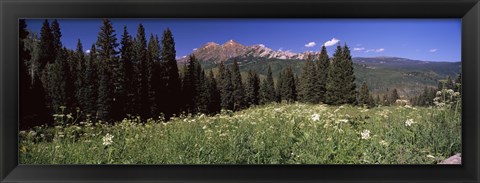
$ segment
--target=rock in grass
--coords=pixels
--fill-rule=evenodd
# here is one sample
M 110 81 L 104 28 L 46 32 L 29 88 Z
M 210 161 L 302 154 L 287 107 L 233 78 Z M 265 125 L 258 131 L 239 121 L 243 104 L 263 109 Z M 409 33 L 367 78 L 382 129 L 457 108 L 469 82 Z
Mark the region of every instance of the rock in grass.
M 461 154 L 459 153 L 455 155 L 450 157 L 439 163 L 440 164 L 461 164 Z

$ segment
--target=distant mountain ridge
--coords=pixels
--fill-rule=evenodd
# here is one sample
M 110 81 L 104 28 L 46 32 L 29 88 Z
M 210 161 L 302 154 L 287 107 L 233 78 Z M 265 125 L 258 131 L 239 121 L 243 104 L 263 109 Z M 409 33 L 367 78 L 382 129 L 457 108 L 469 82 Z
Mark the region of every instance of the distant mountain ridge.
M 218 44 L 213 42 L 209 42 L 205 44 L 201 47 L 194 50 L 192 54 L 200 61 L 203 62 L 217 63 L 226 61 L 232 58 L 238 58 L 240 59 L 250 57 L 258 57 L 270 59 L 280 59 L 284 60 L 287 59 L 302 60 L 306 59 L 310 55 L 316 54 L 320 52 L 310 52 L 296 53 L 289 51 L 282 51 L 280 50 L 276 51 L 261 44 L 246 46 L 237 42 L 233 40 L 229 40 L 223 44 Z M 180 62 L 184 62 L 188 60 L 188 57 L 177 60 Z

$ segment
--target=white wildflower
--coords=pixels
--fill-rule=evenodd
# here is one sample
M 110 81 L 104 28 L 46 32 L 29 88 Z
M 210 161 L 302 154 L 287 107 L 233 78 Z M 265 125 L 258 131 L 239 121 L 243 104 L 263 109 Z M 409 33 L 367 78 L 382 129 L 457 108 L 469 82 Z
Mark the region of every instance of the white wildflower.
M 379 143 L 381 144 L 379 145 L 388 146 L 388 144 L 385 140 L 381 140 Z
M 369 139 L 370 137 L 370 131 L 366 129 L 362 131 L 361 134 L 361 139 Z
M 441 91 L 437 91 L 436 95 L 439 96 L 443 93 Z
M 314 113 L 311 117 L 312 121 L 316 121 L 320 120 L 320 115 L 315 113 L 315 115 Z
M 103 144 L 104 146 L 108 146 L 112 144 L 113 142 L 113 138 L 114 136 L 109 134 L 108 132 L 102 139 L 103 140 Z
M 405 126 L 410 126 L 415 123 L 413 120 L 414 119 L 407 119 L 405 123 Z
M 341 119 L 337 121 L 341 122 L 346 123 L 350 120 L 346 119 Z
M 436 158 L 432 155 L 428 155 L 425 157 L 434 159 Z

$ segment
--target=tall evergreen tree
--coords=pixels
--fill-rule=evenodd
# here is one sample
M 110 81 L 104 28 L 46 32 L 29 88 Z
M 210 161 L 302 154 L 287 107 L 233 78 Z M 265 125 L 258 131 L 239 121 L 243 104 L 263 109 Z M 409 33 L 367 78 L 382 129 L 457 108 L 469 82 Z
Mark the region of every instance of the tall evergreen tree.
M 320 91 L 321 89 L 318 77 L 317 76 L 317 70 L 315 65 L 312 60 L 307 60 L 303 68 L 300 76 L 299 87 L 300 90 L 299 95 L 301 96 L 301 100 L 302 102 L 313 103 L 318 103 L 320 100 Z
M 284 98 L 283 94 L 285 93 L 284 90 L 284 85 L 285 81 L 284 77 L 284 73 L 283 72 L 285 71 L 281 71 L 279 74 L 278 81 L 277 79 L 277 84 L 275 89 L 276 99 L 275 99 L 276 101 L 281 103 L 284 99 Z
M 153 34 L 151 34 L 147 47 L 147 51 L 148 55 L 147 60 L 147 78 L 149 83 L 148 88 L 149 89 L 148 93 L 148 97 L 151 114 L 153 114 L 158 115 L 159 111 L 157 105 L 156 94 L 157 88 L 159 88 L 160 81 L 159 77 L 154 77 L 154 74 L 158 76 L 161 71 L 160 64 L 160 47 L 158 39 L 155 38 Z
M 209 96 L 208 110 L 209 114 L 214 114 L 219 112 L 221 108 L 220 102 L 221 103 L 220 93 L 217 87 L 217 83 L 212 70 L 210 70 L 209 75 L 207 79 L 208 81 L 207 88 Z
M 273 69 L 269 66 L 268 65 L 267 78 L 264 80 L 263 80 L 260 91 L 261 98 L 260 96 L 260 102 L 261 104 L 265 104 L 276 101 L 277 95 L 276 97 L 275 90 L 275 85 L 273 81 L 272 70 Z
M 234 100 L 233 96 L 234 86 L 232 80 L 232 75 L 229 69 L 224 68 L 224 70 L 220 73 L 222 74 L 220 80 L 220 87 L 218 87 L 222 89 L 220 90 L 221 96 L 221 107 L 224 109 L 233 110 L 234 108 Z M 220 64 L 220 68 L 222 64 Z
M 41 30 L 40 36 L 39 51 L 39 56 L 38 60 L 39 64 L 39 70 L 42 72 L 48 63 L 52 63 L 54 62 L 56 57 L 54 43 L 53 41 L 54 39 L 48 20 L 44 20 Z
M 199 64 L 194 55 L 189 55 L 188 65 L 186 65 L 184 77 L 182 87 L 183 85 L 182 92 L 183 92 L 184 104 L 185 112 L 190 113 L 196 113 L 197 106 L 196 104 L 197 96 L 198 98 L 197 93 L 199 89 L 198 87 L 199 77 L 200 77 L 197 73 L 197 64 Z
M 232 67 L 232 72 L 233 92 L 234 108 L 232 108 L 236 111 L 243 109 L 245 107 L 244 100 L 244 95 L 245 93 L 239 68 L 237 61 L 234 61 Z
M 88 60 L 86 63 L 84 76 L 85 80 L 85 96 L 83 100 L 84 100 L 85 104 L 85 109 L 86 114 L 92 117 L 96 117 L 97 113 L 97 109 L 98 87 L 98 65 L 96 48 L 94 44 L 92 44 L 89 55 Z
M 87 104 L 85 102 L 85 93 L 86 91 L 85 80 L 84 76 L 86 71 L 86 63 L 85 56 L 82 43 L 81 43 L 80 39 L 78 39 L 77 44 L 77 46 L 74 58 L 75 60 L 73 63 L 75 67 L 75 79 L 74 77 L 75 83 L 75 97 L 78 104 L 77 108 L 78 107 L 82 110 L 84 110 Z
M 124 31 L 120 43 L 121 47 L 120 50 L 120 54 L 119 65 L 121 66 L 117 72 L 121 73 L 118 79 L 118 88 L 116 97 L 119 104 L 123 104 L 115 107 L 115 113 L 124 113 L 128 115 L 136 115 L 136 105 L 135 101 L 136 89 L 136 76 L 133 63 L 134 59 L 133 41 L 131 36 L 129 34 L 126 26 L 124 26 Z
M 117 53 L 116 49 L 118 46 L 116 35 L 110 20 L 104 19 L 98 35 L 98 38 L 96 43 L 97 47 L 99 67 L 98 66 L 99 78 L 98 94 L 97 103 L 98 117 L 106 121 L 110 121 L 114 116 L 112 115 L 112 111 L 115 101 L 115 81 L 113 73 L 114 73 L 115 67 L 118 67 L 117 57 Z
M 357 96 L 356 89 L 355 77 L 354 72 L 353 63 L 350 50 L 348 46 L 345 44 L 342 51 L 342 62 L 343 64 L 342 69 L 344 73 L 343 81 L 344 80 L 342 87 L 344 89 L 343 94 L 344 99 L 345 103 L 351 104 L 355 104 L 356 102 L 356 94 Z
M 296 101 L 297 99 L 297 93 L 295 83 L 294 75 L 291 67 L 288 67 L 285 71 L 283 87 L 284 87 L 283 92 L 284 92 L 282 96 L 283 96 L 284 100 L 285 100 L 290 103 Z
M 62 47 L 61 36 L 62 36 L 60 26 L 56 18 L 52 21 L 51 28 L 53 37 L 54 55 L 58 54 L 60 50 L 61 50 L 63 46 Z
M 148 62 L 149 58 L 147 48 L 147 40 L 145 34 L 145 30 L 142 24 L 139 24 L 136 37 L 134 44 L 135 56 L 135 71 L 137 74 L 137 92 L 136 97 L 137 101 L 137 112 L 143 120 L 147 119 L 151 117 L 151 111 L 149 103 L 150 102 L 149 97 L 149 90 L 150 92 L 149 83 L 149 70 L 148 66 L 149 66 Z
M 19 121 L 20 119 L 19 127 L 22 131 L 26 129 L 43 124 L 47 124 L 52 121 L 48 110 L 46 107 L 45 94 L 42 82 L 39 78 L 34 76 L 29 75 L 26 65 L 26 61 L 31 58 L 30 52 L 25 46 L 25 40 L 29 34 L 26 29 L 27 25 L 24 19 L 20 19 L 19 22 L 19 88 L 20 86 L 19 97 L 20 104 L 19 111 Z
M 342 68 L 342 49 L 339 44 L 337 47 L 333 56 L 333 60 L 330 65 L 328 70 L 328 74 L 326 86 L 326 99 L 325 99 L 327 104 L 338 105 L 347 102 L 343 100 L 343 92 L 341 86 L 344 85 L 343 77 L 345 76 L 343 74 L 344 72 Z
M 58 54 L 53 64 L 48 64 L 46 70 L 48 73 L 48 77 L 47 79 L 49 88 L 47 88 L 48 94 L 50 96 L 51 102 L 50 106 L 54 113 L 59 114 L 57 113 L 65 112 L 66 114 L 65 108 L 72 106 L 71 99 L 74 95 L 71 91 L 73 84 L 70 73 L 70 68 L 68 62 L 68 51 L 65 49 L 61 49 Z
M 180 110 L 180 106 L 177 99 L 182 97 L 180 95 L 181 88 L 181 84 L 177 65 L 176 56 L 175 44 L 173 36 L 169 28 L 167 28 L 163 33 L 161 44 L 161 59 L 163 71 L 163 75 L 162 79 L 164 84 L 163 83 L 162 91 L 165 92 L 161 94 L 162 96 L 163 105 L 158 108 L 165 113 L 166 119 L 169 119 L 173 114 L 177 114 Z
M 326 102 L 325 98 L 326 92 L 326 86 L 330 61 L 327 51 L 325 46 L 322 46 L 322 47 L 318 62 L 317 63 L 317 67 L 318 87 L 318 98 L 319 102 L 325 103 Z
M 250 69 L 248 73 L 247 82 L 245 88 L 245 95 L 246 104 L 247 106 L 258 105 L 259 103 L 259 96 L 260 84 L 260 80 L 258 75 L 255 71 L 251 70 Z

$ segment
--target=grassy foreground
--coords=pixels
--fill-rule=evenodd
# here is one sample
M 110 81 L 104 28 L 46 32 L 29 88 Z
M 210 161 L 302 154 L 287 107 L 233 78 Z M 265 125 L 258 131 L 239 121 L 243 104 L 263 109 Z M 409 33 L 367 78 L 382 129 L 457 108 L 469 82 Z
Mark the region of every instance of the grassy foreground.
M 38 127 L 29 131 L 20 131 L 20 163 L 25 164 L 434 164 L 453 154 L 461 152 L 461 124 L 460 113 L 453 110 L 432 108 L 392 107 L 378 107 L 367 109 L 354 106 L 337 106 L 298 104 L 270 104 L 270 105 L 254 107 L 238 112 L 222 111 L 222 113 L 211 117 L 203 115 L 174 118 L 167 123 L 151 120 L 143 124 L 138 123 L 138 119 L 126 119 L 113 125 L 103 124 L 94 125 L 89 122 L 79 122 L 75 125 L 59 126 L 52 128 Z M 59 116 L 67 120 L 74 117 L 68 116 Z

